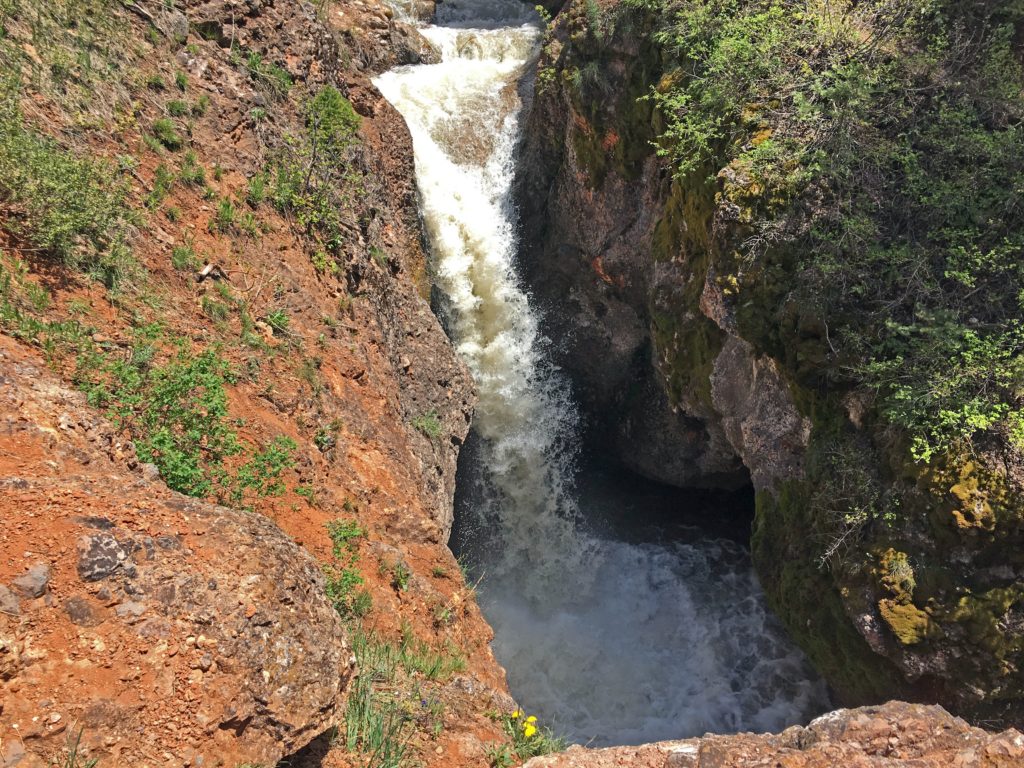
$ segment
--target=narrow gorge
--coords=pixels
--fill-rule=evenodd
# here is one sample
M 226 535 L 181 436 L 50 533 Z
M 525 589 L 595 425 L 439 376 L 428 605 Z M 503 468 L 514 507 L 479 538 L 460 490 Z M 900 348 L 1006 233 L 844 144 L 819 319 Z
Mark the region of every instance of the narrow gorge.
M 673 539 L 627 532 L 644 515 L 662 520 L 689 510 L 692 526 L 698 501 L 683 496 L 662 500 L 657 510 L 633 502 L 643 489 L 617 489 L 615 479 L 582 450 L 583 430 L 568 380 L 551 362 L 551 342 L 517 271 L 518 236 L 512 190 L 521 132 L 521 99 L 530 97 L 528 72 L 539 54 L 540 20 L 526 5 L 499 0 L 444 4 L 424 34 L 440 50 L 441 62 L 403 68 L 379 77 L 374 83 L 405 117 L 413 134 L 421 204 L 441 307 L 457 349 L 473 373 L 479 396 L 469 443 L 460 461 L 454 551 L 468 563 L 471 579 L 478 580 L 481 608 L 495 630 L 494 653 L 508 672 L 511 691 L 522 706 L 574 742 L 599 744 L 634 743 L 712 732 L 780 729 L 826 709 L 825 689 L 767 611 L 741 545 L 691 529 Z
M 930 0 L 811 3 L 758 0 L 323 0 L 0 0 L 0 768 L 229 767 L 364 768 L 760 768 L 1024 766 L 1024 500 L 1024 11 L 1013 5 Z

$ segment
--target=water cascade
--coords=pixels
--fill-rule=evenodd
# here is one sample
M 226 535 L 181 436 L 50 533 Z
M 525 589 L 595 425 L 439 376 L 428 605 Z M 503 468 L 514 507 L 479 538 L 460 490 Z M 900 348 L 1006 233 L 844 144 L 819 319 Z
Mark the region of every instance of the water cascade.
M 766 608 L 743 546 L 697 531 L 669 537 L 623 536 L 608 521 L 633 515 L 631 496 L 591 482 L 593 467 L 580 459 L 578 418 L 567 383 L 550 363 L 538 316 L 515 271 L 516 237 L 511 195 L 524 75 L 540 41 L 539 22 L 527 4 L 514 0 L 456 0 L 439 3 L 436 24 L 421 31 L 442 53 L 441 63 L 398 68 L 375 79 L 376 86 L 404 116 L 412 132 L 421 205 L 448 330 L 476 380 L 480 398 L 471 439 L 460 461 L 457 546 L 478 576 L 480 605 L 495 630 L 494 653 L 506 668 L 513 696 L 531 713 L 571 740 L 599 744 L 635 743 L 714 732 L 779 729 L 827 708 L 824 688 Z

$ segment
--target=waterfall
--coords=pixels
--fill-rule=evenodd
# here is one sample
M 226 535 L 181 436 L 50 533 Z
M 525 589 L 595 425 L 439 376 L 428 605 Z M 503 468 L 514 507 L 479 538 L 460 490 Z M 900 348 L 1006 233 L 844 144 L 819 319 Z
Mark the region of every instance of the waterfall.
M 398 68 L 375 78 L 375 85 L 405 118 L 413 138 L 422 215 L 429 241 L 435 282 L 445 297 L 445 320 L 458 351 L 473 373 L 480 394 L 470 443 L 460 463 L 461 509 L 472 570 L 480 575 L 479 597 L 482 609 L 495 630 L 494 653 L 508 671 L 510 689 L 524 707 L 571 740 L 600 744 L 633 743 L 694 735 L 708 731 L 775 730 L 826 708 L 824 689 L 766 609 L 745 550 L 735 543 L 709 537 L 636 542 L 601 533 L 590 521 L 631 502 L 604 495 L 581 494 L 578 485 L 578 418 L 567 381 L 551 363 L 537 314 L 515 270 L 517 238 L 511 192 L 521 109 L 519 82 L 540 42 L 539 19 L 520 0 L 458 0 L 439 3 L 436 23 L 421 30 L 442 52 L 441 63 Z

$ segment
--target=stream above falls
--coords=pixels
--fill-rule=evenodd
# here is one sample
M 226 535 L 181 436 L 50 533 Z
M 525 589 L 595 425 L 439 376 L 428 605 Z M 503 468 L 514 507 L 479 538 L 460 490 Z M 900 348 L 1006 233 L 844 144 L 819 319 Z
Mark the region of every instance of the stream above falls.
M 421 30 L 442 53 L 441 63 L 397 68 L 375 79 L 376 86 L 406 119 L 413 137 L 421 211 L 430 246 L 434 282 L 442 296 L 438 308 L 458 351 L 473 373 L 480 395 L 472 432 L 460 458 L 453 548 L 479 581 L 480 607 L 495 630 L 494 653 L 507 671 L 511 692 L 528 712 L 571 741 L 600 745 L 637 743 L 717 732 L 777 730 L 828 709 L 827 691 L 766 607 L 744 543 L 699 525 L 701 518 L 731 512 L 715 507 L 724 497 L 688 494 L 626 478 L 582 451 L 580 420 L 567 379 L 551 364 L 542 321 L 516 271 L 517 236 L 511 193 L 526 75 L 540 42 L 539 18 L 519 0 L 460 0 L 439 4 L 436 23 Z

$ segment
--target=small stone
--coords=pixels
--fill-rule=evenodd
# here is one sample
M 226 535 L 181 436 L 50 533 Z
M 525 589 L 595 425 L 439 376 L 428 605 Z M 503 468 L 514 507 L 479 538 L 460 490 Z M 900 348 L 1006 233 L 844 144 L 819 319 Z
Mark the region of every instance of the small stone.
M 54 712 L 49 715 L 49 722 L 54 724 L 59 722 L 62 718 L 61 714 Z
M 127 558 L 127 554 L 115 538 L 109 534 L 99 534 L 88 536 L 82 536 L 77 543 L 79 557 L 77 568 L 79 576 L 85 581 L 95 581 L 108 577 L 121 567 Z
M 91 627 L 96 626 L 101 623 L 102 619 L 98 614 L 91 602 L 85 598 L 80 596 L 74 596 L 65 600 L 64 609 L 73 624 L 80 626 Z
M 8 587 L 0 584 L 0 613 L 12 615 L 20 615 L 19 599 Z
M 140 464 L 139 470 L 143 478 L 148 481 L 155 482 L 160 479 L 160 473 L 159 469 L 155 464 L 149 463 Z
M 114 609 L 118 617 L 125 618 L 136 618 L 142 615 L 146 610 L 146 604 L 134 601 L 129 601 L 119 605 Z
M 28 598 L 37 598 L 42 596 L 46 591 L 50 578 L 51 570 L 48 564 L 42 563 L 33 566 L 24 574 L 14 579 L 12 585 L 14 591 Z

